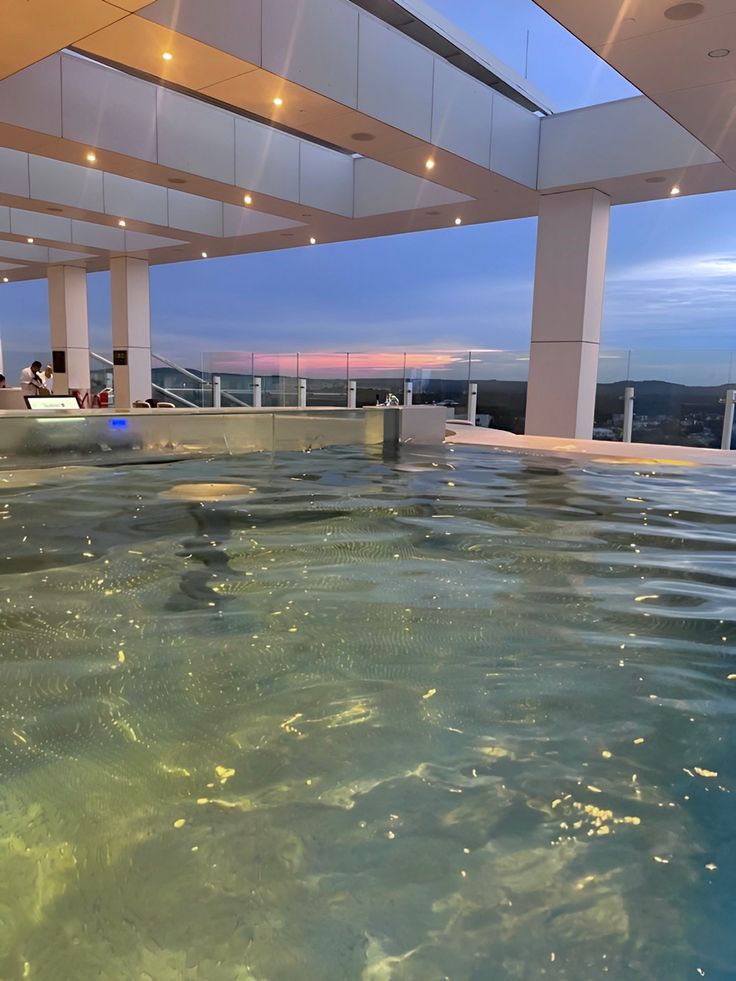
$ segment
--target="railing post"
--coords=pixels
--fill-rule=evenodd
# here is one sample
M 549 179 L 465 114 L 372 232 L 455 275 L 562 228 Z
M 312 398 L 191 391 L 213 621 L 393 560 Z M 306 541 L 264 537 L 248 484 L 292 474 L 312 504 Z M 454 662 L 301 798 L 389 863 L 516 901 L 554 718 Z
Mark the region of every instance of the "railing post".
M 635 388 L 626 386 L 624 394 L 624 412 L 622 441 L 626 443 L 631 443 L 633 436 L 634 405 L 635 401 Z
M 306 408 L 307 404 L 307 380 L 303 378 L 298 378 L 298 408 Z
M 734 418 L 734 413 L 736 405 L 736 389 L 728 389 L 726 393 L 725 402 L 724 424 L 721 448 L 725 450 L 730 450 L 732 445 Z
M 212 400 L 213 408 L 221 408 L 222 402 L 222 394 L 221 375 L 212 375 Z
M 478 389 L 478 385 L 475 383 L 470 383 L 468 390 L 468 421 L 470 425 L 475 426 L 476 424 L 477 409 Z
M 404 395 L 403 402 L 404 406 L 411 406 L 413 403 L 413 382 L 406 378 L 404 385 Z
M 253 376 L 253 408 L 262 408 L 262 378 Z
M 348 386 L 348 400 L 347 409 L 353 409 L 357 408 L 357 381 L 350 380 Z

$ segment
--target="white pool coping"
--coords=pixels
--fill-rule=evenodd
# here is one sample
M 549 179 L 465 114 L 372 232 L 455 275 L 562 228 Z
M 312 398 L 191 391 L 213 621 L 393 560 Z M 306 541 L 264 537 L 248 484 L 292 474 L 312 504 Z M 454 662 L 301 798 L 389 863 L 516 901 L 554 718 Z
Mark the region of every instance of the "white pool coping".
M 628 464 L 642 463 L 679 466 L 719 466 L 736 467 L 736 451 L 672 445 L 627 443 L 519 435 L 499 430 L 455 424 L 448 422 L 446 443 L 452 445 L 462 445 L 540 453 L 559 456 L 584 457 L 613 463 Z

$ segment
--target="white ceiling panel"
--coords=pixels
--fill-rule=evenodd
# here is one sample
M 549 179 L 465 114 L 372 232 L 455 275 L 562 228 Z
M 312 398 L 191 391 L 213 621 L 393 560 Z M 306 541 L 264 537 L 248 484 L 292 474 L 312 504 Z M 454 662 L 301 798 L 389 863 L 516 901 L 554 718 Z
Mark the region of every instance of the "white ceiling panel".
M 63 93 L 63 138 L 97 148 L 102 148 L 152 162 L 156 159 L 156 86 L 71 55 L 62 57 Z
M 236 119 L 235 127 L 236 167 L 236 183 L 244 189 L 293 201 L 299 201 L 299 140 L 289 135 L 244 119 Z
M 72 234 L 71 243 L 84 246 L 112 251 L 122 251 L 125 247 L 124 229 L 88 222 L 75 220 L 72 223 Z
M 157 0 L 140 13 L 144 18 L 205 43 L 256 65 L 261 63 L 261 0 Z
M 307 206 L 349 217 L 353 216 L 354 164 L 353 158 L 349 155 L 337 153 L 332 150 L 302 142 L 301 149 L 300 174 L 300 202 Z
M 128 220 L 132 219 L 164 226 L 168 224 L 167 188 L 108 173 L 104 173 L 104 193 L 106 213 Z
M 26 198 L 29 194 L 29 174 L 27 154 L 14 150 L 0 147 L 0 192 Z
M 358 94 L 358 108 L 363 112 L 424 140 L 431 139 L 434 56 L 425 49 L 368 15 L 360 15 Z
M 10 229 L 13 234 L 56 241 L 66 242 L 71 241 L 71 223 L 69 219 L 62 217 L 36 212 L 15 209 L 11 209 L 10 218 Z
M 241 207 L 224 204 L 224 233 L 226 237 L 238 237 L 265 233 L 293 228 L 302 227 L 302 223 Z
M 169 204 L 169 220 L 172 227 L 189 231 L 208 236 L 221 237 L 223 233 L 223 203 L 178 191 L 168 190 Z
M 102 173 L 92 167 L 84 167 L 48 158 L 33 155 L 29 158 L 30 192 L 35 199 L 55 202 L 98 212 L 104 212 Z
M 183 95 L 163 89 L 158 89 L 158 164 L 185 171 L 225 183 L 232 184 L 235 179 L 235 145 L 234 122 L 232 114 Z
M 55 136 L 61 136 L 61 92 L 60 59 L 59 55 L 55 55 L 0 81 L 0 121 L 39 132 Z
M 263 0 L 263 68 L 351 107 L 357 106 L 357 86 L 358 36 L 359 15 L 357 8 L 343 0 Z

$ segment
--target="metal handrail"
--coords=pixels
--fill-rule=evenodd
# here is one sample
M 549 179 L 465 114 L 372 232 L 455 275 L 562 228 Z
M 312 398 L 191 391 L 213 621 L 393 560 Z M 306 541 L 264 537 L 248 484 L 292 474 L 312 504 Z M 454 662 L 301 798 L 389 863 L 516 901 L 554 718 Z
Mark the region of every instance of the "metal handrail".
M 195 374 L 164 357 L 152 352 L 152 357 L 156 360 L 179 372 L 181 374 L 196 381 L 202 386 L 213 387 L 212 382 Z M 221 392 L 222 397 L 227 398 L 233 403 L 242 407 L 249 407 L 247 403 L 243 402 L 225 391 Z
M 152 388 L 156 391 L 165 395 L 175 400 L 187 407 L 194 408 L 200 408 L 196 404 L 189 401 L 169 390 L 152 382 Z M 113 362 L 90 350 L 90 356 L 108 367 L 114 368 Z

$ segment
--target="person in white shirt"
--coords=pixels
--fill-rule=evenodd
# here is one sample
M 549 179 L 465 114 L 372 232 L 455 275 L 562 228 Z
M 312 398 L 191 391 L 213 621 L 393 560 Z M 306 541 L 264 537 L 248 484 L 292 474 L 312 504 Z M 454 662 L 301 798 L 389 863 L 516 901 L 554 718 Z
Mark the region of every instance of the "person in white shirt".
M 49 393 L 53 393 L 54 387 L 54 378 L 52 366 L 47 365 L 43 374 L 41 377 L 44 385 Z
M 34 361 L 30 366 L 23 369 L 21 373 L 20 382 L 20 386 L 21 390 L 24 395 L 40 395 L 47 394 L 48 390 L 43 383 L 39 374 L 42 367 L 42 363 L 38 361 Z

